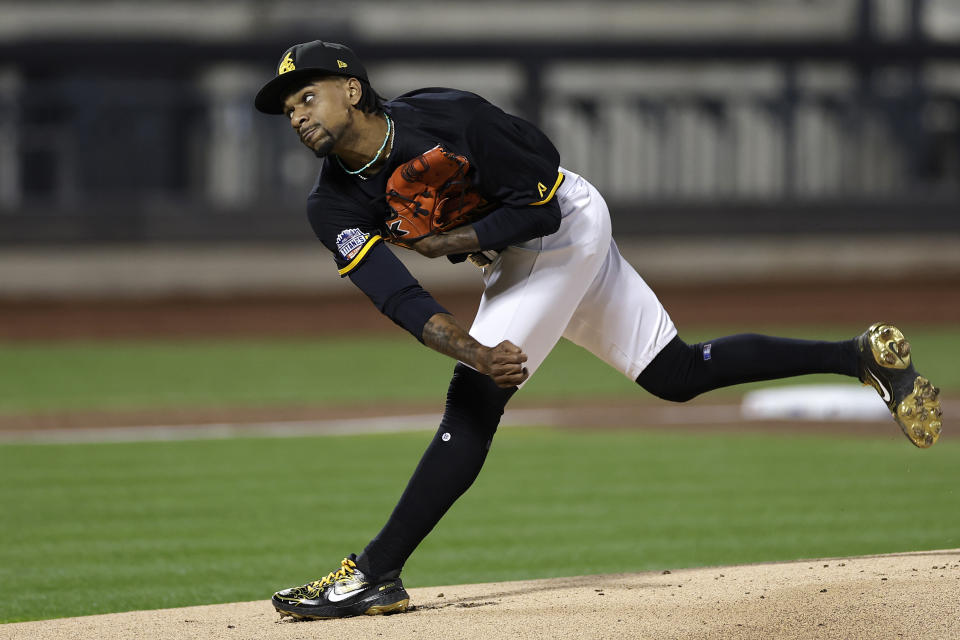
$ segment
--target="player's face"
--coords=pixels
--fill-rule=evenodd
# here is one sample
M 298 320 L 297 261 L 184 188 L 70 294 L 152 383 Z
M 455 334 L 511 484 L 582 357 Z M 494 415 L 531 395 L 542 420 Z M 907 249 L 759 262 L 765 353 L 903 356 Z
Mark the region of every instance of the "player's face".
M 334 151 L 339 143 L 343 142 L 344 134 L 353 122 L 353 109 L 349 99 L 350 93 L 345 79 L 337 77 L 329 77 L 315 80 L 306 86 L 288 95 L 284 101 L 284 111 L 301 141 L 319 157 L 323 157 Z

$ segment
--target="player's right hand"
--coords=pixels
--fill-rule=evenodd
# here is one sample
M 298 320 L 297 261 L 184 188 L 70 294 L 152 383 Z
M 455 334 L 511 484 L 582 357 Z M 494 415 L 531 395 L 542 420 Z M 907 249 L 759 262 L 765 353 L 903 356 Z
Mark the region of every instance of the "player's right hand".
M 521 348 L 508 341 L 504 341 L 486 351 L 485 373 L 491 377 L 497 385 L 503 388 L 510 388 L 519 385 L 530 376 L 523 364 L 527 360 L 527 356 Z

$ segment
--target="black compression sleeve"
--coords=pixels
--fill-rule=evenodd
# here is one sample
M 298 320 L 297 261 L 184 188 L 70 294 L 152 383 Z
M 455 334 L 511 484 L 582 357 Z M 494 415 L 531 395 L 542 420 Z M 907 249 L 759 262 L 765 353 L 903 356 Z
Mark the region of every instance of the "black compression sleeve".
M 435 313 L 449 313 L 427 291 L 423 289 L 406 268 L 382 242 L 371 249 L 361 265 L 351 271 L 348 278 L 366 294 L 380 311 L 394 322 L 408 331 L 421 342 L 424 325 Z
M 503 207 L 492 212 L 481 220 L 473 223 L 482 250 L 495 249 L 502 249 L 509 245 L 518 244 L 535 238 L 552 234 L 560 227 L 561 215 L 558 201 L 555 197 L 543 205 L 516 207 Z

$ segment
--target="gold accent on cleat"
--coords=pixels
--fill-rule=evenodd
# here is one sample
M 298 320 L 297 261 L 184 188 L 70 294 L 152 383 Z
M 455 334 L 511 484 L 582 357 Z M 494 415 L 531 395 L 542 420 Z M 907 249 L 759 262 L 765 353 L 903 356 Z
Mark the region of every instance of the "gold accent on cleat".
M 892 325 L 884 323 L 876 323 L 868 329 L 868 338 L 874 360 L 883 367 L 898 369 L 905 369 L 910 366 L 910 346 L 901 331 Z
M 387 605 L 380 605 L 371 607 L 364 612 L 364 615 L 382 615 L 394 613 L 400 613 L 406 611 L 409 603 L 409 599 L 404 599 L 395 603 Z
M 917 447 L 927 448 L 933 445 L 939 438 L 942 426 L 942 410 L 938 397 L 938 391 L 924 376 L 917 376 L 914 382 L 913 391 L 904 398 L 893 415 L 905 434 Z
M 910 344 L 898 328 L 889 323 L 879 322 L 872 325 L 856 339 L 859 363 L 858 376 L 863 383 L 875 387 L 903 432 L 915 447 L 926 448 L 932 446 L 939 438 L 942 426 L 942 411 L 939 399 L 939 390 L 915 370 L 912 361 Z

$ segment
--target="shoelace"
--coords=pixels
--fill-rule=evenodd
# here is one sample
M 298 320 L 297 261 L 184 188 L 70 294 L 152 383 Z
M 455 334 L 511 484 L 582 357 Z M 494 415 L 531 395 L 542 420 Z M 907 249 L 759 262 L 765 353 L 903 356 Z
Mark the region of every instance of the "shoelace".
M 356 567 L 355 562 L 348 558 L 342 560 L 340 569 L 335 572 L 332 572 L 323 578 L 312 582 L 307 585 L 310 588 L 319 591 L 326 587 L 355 573 Z

